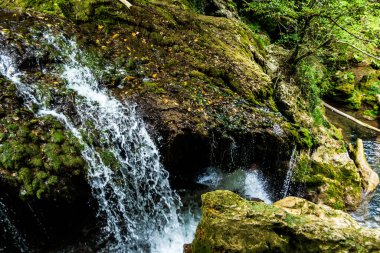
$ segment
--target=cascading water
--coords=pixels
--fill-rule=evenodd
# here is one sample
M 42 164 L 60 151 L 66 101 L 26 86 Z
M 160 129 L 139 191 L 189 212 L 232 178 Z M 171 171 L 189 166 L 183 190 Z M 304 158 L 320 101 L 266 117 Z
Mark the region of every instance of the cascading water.
M 226 173 L 219 169 L 214 167 L 208 167 L 205 172 L 198 177 L 197 183 L 204 185 L 208 187 L 212 190 L 222 189 L 237 192 L 243 196 L 250 198 L 255 198 L 260 199 L 267 203 L 272 203 L 271 199 L 266 191 L 265 181 L 262 176 L 258 170 L 246 170 L 238 169 L 231 173 Z
M 180 198 L 171 190 L 168 180 L 168 173 L 159 162 L 159 154 L 153 142 L 149 136 L 142 120 L 137 116 L 133 105 L 124 104 L 108 95 L 105 89 L 100 86 L 89 68 L 79 61 L 82 53 L 73 41 L 45 34 L 44 38 L 59 54 L 59 60 L 63 63 L 61 77 L 66 82 L 66 87 L 76 93 L 76 98 L 74 103 L 76 119 L 76 123 L 67 115 L 52 106 L 45 106 L 44 96 L 38 94 L 37 86 L 23 84 L 22 79 L 23 73 L 17 69 L 8 50 L 0 47 L 0 73 L 15 83 L 19 91 L 28 106 L 39 105 L 39 115 L 51 115 L 63 122 L 70 131 L 80 140 L 84 147 L 82 153 L 89 166 L 88 175 L 93 194 L 99 205 L 99 217 L 105 220 L 102 238 L 106 236 L 107 244 L 104 252 L 162 252 L 181 251 L 184 241 L 177 212 L 180 205 Z M 192 239 L 189 233 L 188 240 Z M 113 161 L 111 166 L 110 159 Z
M 7 243 L 15 244 L 14 247 L 18 249 L 21 252 L 29 252 L 28 246 L 26 240 L 15 225 L 13 219 L 12 219 L 10 211 L 4 203 L 3 203 L 1 197 L 0 199 L 0 239 L 2 239 Z M 11 251 L 6 245 L 2 246 L 0 243 L 0 252 L 7 252 Z
M 281 193 L 282 198 L 283 198 L 287 197 L 291 184 L 292 179 L 294 174 L 294 169 L 297 163 L 297 152 L 296 147 L 295 147 L 292 152 L 288 165 L 288 169 Z

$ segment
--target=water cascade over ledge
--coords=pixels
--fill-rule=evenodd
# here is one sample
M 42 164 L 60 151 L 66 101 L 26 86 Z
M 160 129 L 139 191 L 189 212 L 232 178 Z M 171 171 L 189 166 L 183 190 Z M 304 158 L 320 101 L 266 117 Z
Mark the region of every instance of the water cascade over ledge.
M 109 95 L 104 88 L 100 87 L 91 70 L 79 60 L 83 54 L 74 41 L 68 40 L 61 36 L 55 37 L 47 33 L 42 38 L 57 51 L 59 60 L 62 64 L 60 76 L 64 81 L 67 89 L 75 92 L 74 109 L 75 121 L 61 109 L 47 103 L 44 94 L 39 91 L 37 85 L 23 83 L 23 72 L 18 70 L 9 48 L 0 47 L 0 73 L 13 82 L 16 86 L 26 105 L 31 108 L 38 106 L 38 115 L 50 115 L 61 121 L 83 145 L 82 155 L 88 164 L 88 176 L 93 195 L 97 201 L 99 208 L 98 217 L 104 220 L 103 233 L 99 238 L 106 238 L 106 246 L 103 252 L 180 252 L 185 239 L 190 241 L 192 235 L 181 230 L 180 219 L 177 213 L 181 203 L 176 193 L 171 190 L 168 179 L 168 173 L 160 163 L 157 149 L 147 132 L 143 122 L 137 115 L 133 105 L 122 103 Z
M 6 243 L 15 244 L 14 246 L 21 252 L 29 252 L 29 250 L 27 242 L 24 236 L 14 224 L 14 222 L 12 219 L 11 211 L 7 208 L 6 204 L 1 201 L 3 201 L 0 197 L 0 231 L 1 235 Z M 7 248 L 8 247 L 0 245 L 0 252 L 4 252 Z
M 296 147 L 294 147 L 288 165 L 288 169 L 285 180 L 284 181 L 283 187 L 281 191 L 281 197 L 283 198 L 287 197 L 291 186 L 292 179 L 294 175 L 294 171 L 296 164 L 297 166 L 297 161 L 298 157 Z

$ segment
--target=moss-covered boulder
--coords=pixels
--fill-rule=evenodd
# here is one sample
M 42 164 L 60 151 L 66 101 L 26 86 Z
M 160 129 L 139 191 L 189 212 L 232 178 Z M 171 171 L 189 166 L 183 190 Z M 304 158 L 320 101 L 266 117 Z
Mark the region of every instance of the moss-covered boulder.
M 380 248 L 380 229 L 362 228 L 347 214 L 324 205 L 317 205 L 300 198 L 288 197 L 271 205 L 260 202 L 250 202 L 229 191 L 215 191 L 202 195 L 202 218 L 198 226 L 192 248 L 192 253 L 217 252 L 309 252 L 378 252 Z
M 51 117 L 36 117 L 33 112 L 24 106 L 21 98 L 17 96 L 14 84 L 0 77 L 0 184 L 3 182 L 18 190 L 20 197 L 30 200 L 39 199 L 43 199 L 46 201 L 53 201 L 57 199 L 63 199 L 70 201 L 76 197 L 76 189 L 83 186 L 78 185 L 79 182 L 85 183 L 86 171 L 86 164 L 81 156 L 81 146 L 74 136 L 70 132 L 65 130 L 64 126 L 58 121 Z
M 305 151 L 301 151 L 298 163 L 295 169 L 295 176 L 294 180 L 304 185 L 304 196 L 310 200 L 317 203 L 322 203 L 333 207 L 337 209 L 347 209 L 352 210 L 357 208 L 361 201 L 362 191 L 364 187 L 362 187 L 362 181 L 357 168 L 354 162 L 350 157 L 345 147 L 344 141 L 331 138 L 326 135 L 325 138 L 319 138 L 320 142 L 318 146 L 313 152 L 309 153 Z M 320 129 L 321 133 L 324 130 Z

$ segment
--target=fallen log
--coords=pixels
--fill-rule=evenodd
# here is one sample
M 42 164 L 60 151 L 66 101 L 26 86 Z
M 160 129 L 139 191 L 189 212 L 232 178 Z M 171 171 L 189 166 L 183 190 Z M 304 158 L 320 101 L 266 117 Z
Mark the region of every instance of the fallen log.
M 129 8 L 133 5 L 131 4 L 126 0 L 119 0 L 120 2 L 127 6 L 127 8 Z
M 323 105 L 327 108 L 336 113 L 358 124 L 364 127 L 374 131 L 378 133 L 380 133 L 380 129 L 377 128 L 363 122 L 341 111 L 335 108 L 330 105 L 329 105 L 325 102 L 323 102 Z

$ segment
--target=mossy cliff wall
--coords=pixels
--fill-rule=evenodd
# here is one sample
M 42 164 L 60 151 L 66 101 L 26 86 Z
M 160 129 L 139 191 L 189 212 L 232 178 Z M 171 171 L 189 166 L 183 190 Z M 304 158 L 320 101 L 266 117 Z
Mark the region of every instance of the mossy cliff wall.
M 308 110 L 308 101 L 302 100 L 302 94 L 298 86 L 285 78 L 272 78 L 268 66 L 280 58 L 281 50 L 269 50 L 265 35 L 254 33 L 240 20 L 200 15 L 192 11 L 185 1 L 131 1 L 134 5 L 129 9 L 117 1 L 73 1 L 15 1 L 5 0 L 0 3 L 0 8 L 10 8 L 12 12 L 2 11 L 0 39 L 5 43 L 16 45 L 14 50 L 24 71 L 44 86 L 49 87 L 57 81 L 57 89 L 61 88 L 59 80 L 40 77 L 36 72 L 41 67 L 49 69 L 54 64 L 54 57 L 44 45 L 32 45 L 28 38 L 31 34 L 48 30 L 53 33 L 76 38 L 80 46 L 90 55 L 88 62 L 98 75 L 100 81 L 118 99 L 136 102 L 139 110 L 159 145 L 165 166 L 169 169 L 174 179 L 192 180 L 200 169 L 210 165 L 219 165 L 229 169 L 258 163 L 271 180 L 274 195 L 278 197 L 287 170 L 287 162 L 294 147 L 301 153 L 296 180 L 298 184 L 305 185 L 306 196 L 316 202 L 322 202 L 337 208 L 354 209 L 360 202 L 362 186 L 356 167 L 350 158 L 344 156 L 346 149 L 339 132 L 325 120 L 322 107 L 317 117 L 312 117 Z M 15 185 L 19 193 L 39 199 L 70 196 L 70 184 L 74 178 L 85 179 L 85 165 L 78 155 L 81 148 L 64 129 L 51 119 L 35 118 L 30 111 L 24 121 L 13 129 L 6 120 L 3 124 L 4 132 L 8 131 L 12 135 L 4 135 L 0 141 L 10 147 L 1 154 L 5 158 L 11 150 L 11 160 L 4 159 L 2 180 Z M 2 118 L 13 120 L 13 111 L 4 108 L 0 112 Z M 73 164 L 67 164 L 66 156 L 76 157 Z M 62 98 L 55 101 L 52 95 L 52 104 L 67 103 Z M 24 148 L 23 158 L 18 157 L 19 147 Z M 33 55 L 35 49 L 42 50 L 43 54 Z M 54 89 L 45 88 L 48 94 L 53 94 Z M 36 142 L 25 148 L 23 143 Z M 336 157 L 341 162 L 339 166 L 335 166 Z M 7 91 L 14 96 L 14 90 Z M 21 134 L 19 139 L 13 135 Z

